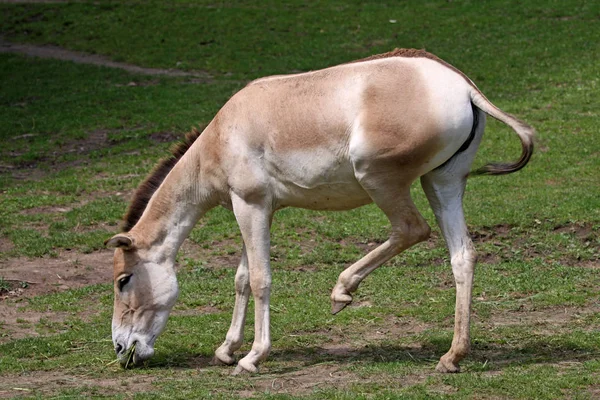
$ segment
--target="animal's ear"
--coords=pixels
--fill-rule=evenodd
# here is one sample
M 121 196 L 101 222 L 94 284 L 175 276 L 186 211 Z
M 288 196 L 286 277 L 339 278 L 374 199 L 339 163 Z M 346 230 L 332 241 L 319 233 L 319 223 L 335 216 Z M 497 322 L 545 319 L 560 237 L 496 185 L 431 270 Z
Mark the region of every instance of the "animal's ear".
M 135 243 L 133 237 L 129 235 L 124 233 L 120 233 L 105 241 L 105 246 L 111 248 L 120 248 L 126 250 L 131 250 L 135 248 Z

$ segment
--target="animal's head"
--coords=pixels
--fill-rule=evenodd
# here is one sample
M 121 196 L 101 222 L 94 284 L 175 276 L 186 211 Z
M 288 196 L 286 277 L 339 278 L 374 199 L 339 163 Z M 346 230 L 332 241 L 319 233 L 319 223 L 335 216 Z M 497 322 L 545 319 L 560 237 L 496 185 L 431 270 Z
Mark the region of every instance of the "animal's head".
M 114 259 L 114 307 L 112 323 L 112 337 L 119 362 L 123 365 L 130 363 L 139 364 L 153 356 L 154 352 L 154 343 L 166 325 L 169 314 L 177 299 L 179 291 L 174 268 L 174 261 L 160 256 L 162 252 L 152 251 L 136 243 L 136 238 L 130 233 L 120 233 L 105 242 L 107 246 L 115 248 Z

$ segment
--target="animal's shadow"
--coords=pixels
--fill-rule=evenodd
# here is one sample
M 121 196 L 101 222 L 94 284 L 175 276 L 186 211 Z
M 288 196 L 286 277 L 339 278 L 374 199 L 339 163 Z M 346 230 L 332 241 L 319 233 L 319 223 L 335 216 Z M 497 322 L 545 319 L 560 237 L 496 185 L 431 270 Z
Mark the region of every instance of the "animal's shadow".
M 422 343 L 420 347 L 395 345 L 390 346 L 375 344 L 360 348 L 346 347 L 339 345 L 332 349 L 318 346 L 297 347 L 289 349 L 275 349 L 270 353 L 269 360 L 288 365 L 292 362 L 292 366 L 277 367 L 277 373 L 285 373 L 323 363 L 336 363 L 340 365 L 349 365 L 353 363 L 411 363 L 417 366 L 430 365 L 433 370 L 439 359 L 450 347 L 450 340 L 432 340 Z M 475 370 L 497 371 L 508 367 L 539 364 L 555 364 L 569 362 L 581 362 L 597 359 L 600 354 L 600 349 L 567 340 L 558 343 L 550 338 L 541 338 L 521 345 L 495 344 L 482 344 L 474 343 L 470 354 L 461 364 L 469 371 L 470 367 Z M 206 368 L 213 365 L 213 354 L 198 354 L 186 348 L 173 348 L 168 352 L 159 356 L 148 364 L 147 368 Z M 239 352 L 238 359 L 244 356 L 245 352 Z

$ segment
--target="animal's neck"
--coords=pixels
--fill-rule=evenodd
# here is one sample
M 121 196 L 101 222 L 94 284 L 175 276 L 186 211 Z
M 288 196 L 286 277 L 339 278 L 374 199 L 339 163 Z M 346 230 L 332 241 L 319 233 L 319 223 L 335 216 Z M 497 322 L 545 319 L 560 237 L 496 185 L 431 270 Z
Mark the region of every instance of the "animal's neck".
M 192 154 L 186 154 L 173 168 L 153 195 L 138 223 L 131 229 L 130 233 L 135 236 L 141 246 L 149 249 L 154 256 L 160 259 L 168 258 L 174 260 L 179 248 L 200 217 L 212 207 L 209 188 L 201 181 L 198 164 Z

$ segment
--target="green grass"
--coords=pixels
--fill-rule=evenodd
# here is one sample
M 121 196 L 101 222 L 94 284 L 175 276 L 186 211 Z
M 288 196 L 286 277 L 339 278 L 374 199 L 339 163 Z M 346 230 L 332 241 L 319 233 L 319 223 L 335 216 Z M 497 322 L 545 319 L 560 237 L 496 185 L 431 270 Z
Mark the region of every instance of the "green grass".
M 190 77 L 143 76 L 107 68 L 0 53 L 0 250 L 0 263 L 29 257 L 41 261 L 69 249 L 76 253 L 96 252 L 117 228 L 133 189 L 169 147 L 161 138 L 172 138 L 209 122 L 222 104 L 249 80 L 266 75 L 312 70 L 400 47 L 426 48 L 465 71 L 495 104 L 532 124 L 538 131 L 537 149 L 529 166 L 517 175 L 469 180 L 465 205 L 467 218 L 480 258 L 474 291 L 472 355 L 462 363 L 464 373 L 450 376 L 433 373 L 433 367 L 451 343 L 454 300 L 453 279 L 444 243 L 436 229 L 431 240 L 404 253 L 374 272 L 357 291 L 354 305 L 333 318 L 329 313 L 329 293 L 339 273 L 389 234 L 385 216 L 372 205 L 341 214 L 287 209 L 276 214 L 272 232 L 273 295 L 272 306 L 273 351 L 258 376 L 230 377 L 231 368 L 208 365 L 213 352 L 225 336 L 233 306 L 235 264 L 239 261 L 240 237 L 231 212 L 213 209 L 190 235 L 190 252 L 179 255 L 181 296 L 164 334 L 156 344 L 157 355 L 146 368 L 123 371 L 114 362 L 110 333 L 112 290 L 108 283 L 29 298 L 7 297 L 0 306 L 26 313 L 13 327 L 7 319 L 0 326 L 0 396 L 131 398 L 263 398 L 267 399 L 476 398 L 596 398 L 600 392 L 600 345 L 597 334 L 600 243 L 600 150 L 597 56 L 599 4 L 589 1 L 464 1 L 388 2 L 320 1 L 248 2 L 89 2 L 45 4 L 0 4 L 0 31 L 5 40 L 25 43 L 52 44 L 147 67 L 203 71 L 212 77 L 202 84 Z M 518 157 L 519 142 L 509 129 L 490 119 L 476 164 Z M 419 186 L 412 188 L 416 204 L 433 226 L 435 221 Z M 21 284 L 3 278 L 0 264 L 0 297 Z M 253 313 L 249 313 L 244 354 L 252 342 Z

